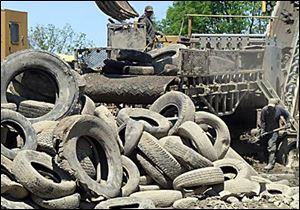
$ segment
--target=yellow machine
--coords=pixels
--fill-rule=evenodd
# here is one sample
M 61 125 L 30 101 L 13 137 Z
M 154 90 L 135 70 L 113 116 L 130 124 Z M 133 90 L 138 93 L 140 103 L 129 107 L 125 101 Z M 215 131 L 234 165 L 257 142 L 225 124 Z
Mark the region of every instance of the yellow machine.
M 27 31 L 28 31 L 27 12 L 17 11 L 5 9 L 1 9 L 1 60 L 10 54 L 20 50 L 26 49 L 28 48 L 28 44 Z

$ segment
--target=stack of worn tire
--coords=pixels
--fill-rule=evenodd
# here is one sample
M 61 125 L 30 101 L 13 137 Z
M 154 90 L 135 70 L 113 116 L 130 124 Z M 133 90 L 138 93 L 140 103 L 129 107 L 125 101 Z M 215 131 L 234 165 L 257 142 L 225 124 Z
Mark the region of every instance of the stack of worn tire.
M 221 196 L 223 200 L 233 196 L 237 197 L 258 195 L 262 192 L 283 189 L 257 176 L 258 174 L 236 153 L 230 147 L 230 133 L 225 123 L 215 115 L 205 112 L 196 112 L 192 100 L 182 92 L 171 91 L 161 96 L 148 108 L 122 108 L 115 117 L 105 106 L 98 106 L 80 91 L 80 77 L 65 63 L 52 54 L 42 51 L 27 50 L 11 55 L 1 63 L 1 208 L 10 209 L 18 208 L 23 209 L 63 209 L 144 208 L 179 207 L 184 197 L 197 196 Z M 35 94 L 39 83 L 31 82 L 24 78 L 29 68 L 31 76 L 33 71 L 45 71 L 54 78 L 58 91 L 54 104 L 48 107 L 31 96 L 47 94 Z M 20 72 L 24 73 L 18 83 L 20 87 L 13 90 L 20 94 L 15 96 L 15 103 L 8 99 L 7 89 L 14 77 Z M 291 192 L 290 188 L 284 187 L 285 192 Z M 40 111 L 47 108 L 47 114 Z M 22 114 L 25 106 L 27 112 Z M 33 115 L 26 118 L 28 113 Z

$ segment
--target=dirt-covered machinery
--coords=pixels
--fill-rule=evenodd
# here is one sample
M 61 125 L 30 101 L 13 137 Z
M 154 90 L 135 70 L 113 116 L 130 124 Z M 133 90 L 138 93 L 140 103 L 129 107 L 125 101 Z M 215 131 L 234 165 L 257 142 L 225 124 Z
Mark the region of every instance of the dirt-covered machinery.
M 292 128 L 288 133 L 290 143 L 296 147 L 298 126 L 299 72 L 299 6 L 293 2 L 278 1 L 270 18 L 270 22 L 265 34 L 192 34 L 188 46 L 179 44 L 170 45 L 164 48 L 152 50 L 146 54 L 140 53 L 136 54 L 131 48 L 142 52 L 145 45 L 145 27 L 136 23 L 131 24 L 125 23 L 108 23 L 108 47 L 102 48 L 77 50 L 75 54 L 76 60 L 75 68 L 84 75 L 86 82 L 85 92 L 95 101 L 101 103 L 111 103 L 123 106 L 127 105 L 134 106 L 138 105 L 147 106 L 164 93 L 171 90 L 180 90 L 191 97 L 198 110 L 208 111 L 222 117 L 230 126 L 232 130 L 233 139 L 239 139 L 240 135 L 253 128 L 259 123 L 259 110 L 266 104 L 269 98 L 277 98 L 279 103 L 287 108 L 291 115 Z M 126 39 L 120 39 L 125 34 Z

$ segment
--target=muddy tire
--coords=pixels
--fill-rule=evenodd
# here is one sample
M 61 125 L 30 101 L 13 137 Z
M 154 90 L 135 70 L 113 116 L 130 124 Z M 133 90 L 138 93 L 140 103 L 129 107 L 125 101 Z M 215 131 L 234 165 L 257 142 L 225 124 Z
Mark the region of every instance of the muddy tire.
M 21 201 L 17 201 L 9 200 L 1 196 L 1 209 L 35 209 L 34 207 L 26 203 Z
M 224 184 L 224 191 L 227 191 L 235 194 L 239 194 L 243 193 L 248 194 L 252 194 L 259 195 L 260 191 L 260 184 L 258 183 L 245 178 L 238 178 L 240 179 L 236 179 L 225 181 Z
M 158 185 L 139 185 L 139 191 L 148 191 L 159 190 L 162 188 Z
M 125 185 L 121 188 L 121 191 L 122 197 L 126 197 L 135 192 L 138 191 L 139 181 L 140 173 L 137 167 L 134 162 L 125 156 L 122 156 L 122 162 L 123 170 L 126 171 L 127 177 L 127 181 Z
M 138 149 L 152 162 L 167 176 L 172 180 L 173 180 L 178 176 L 185 171 L 185 170 L 172 155 L 159 145 L 158 140 L 150 134 L 146 132 L 143 132 L 142 136 L 138 145 Z
M 76 193 L 71 195 L 59 198 L 53 199 L 44 199 L 36 196 L 32 194 L 31 197 L 32 201 L 41 207 L 47 209 L 76 209 L 79 207 L 80 199 L 80 194 L 78 193 Z
M 207 112 L 199 111 L 195 113 L 195 121 L 198 125 L 203 123 L 209 125 L 215 129 L 216 131 L 216 140 L 214 144 L 214 147 L 217 153 L 218 157 L 218 159 L 223 159 L 226 154 L 230 146 L 231 139 L 230 134 L 228 127 L 222 119 L 215 115 Z
M 178 114 L 178 118 L 173 127 L 169 130 L 168 135 L 172 135 L 173 134 L 177 131 L 179 126 L 186 121 L 192 121 L 194 120 L 195 108 L 194 104 L 188 96 L 180 92 L 176 91 L 172 91 L 165 94 L 160 97 L 150 106 L 149 110 L 159 113 L 164 116 L 167 117 L 175 113 L 171 113 L 174 112 L 174 106 Z
M 40 50 L 25 50 L 13 54 L 7 57 L 1 64 L 1 103 L 7 103 L 6 95 L 6 91 L 8 86 L 10 82 L 15 76 L 24 71 L 24 69 L 29 69 L 35 73 L 41 72 L 50 74 L 57 81 L 58 93 L 59 97 L 57 98 L 53 109 L 45 115 L 37 118 L 28 119 L 33 123 L 44 120 L 57 120 L 67 115 L 72 112 L 78 100 L 79 94 L 78 84 L 77 83 L 69 65 L 68 65 L 56 56 L 48 52 Z M 40 68 L 36 68 L 37 65 Z
M 17 105 L 14 103 L 1 103 L 1 110 L 4 109 L 8 109 L 13 111 L 17 111 Z
M 288 195 L 289 193 L 290 187 L 286 185 L 282 184 L 271 183 L 267 183 L 266 186 L 266 191 L 267 191 L 271 194 L 279 194 Z
M 92 146 L 87 141 L 83 141 L 81 138 L 80 140 L 78 140 L 76 148 L 76 154 L 82 168 L 90 177 L 94 179 L 96 176 L 96 169 L 91 158 L 93 158 L 93 154 L 91 150 Z
M 250 178 L 250 176 L 251 176 L 248 168 L 244 161 L 243 161 L 236 159 L 229 158 L 226 158 L 212 162 L 215 167 L 219 167 L 223 171 L 225 178 L 227 173 L 234 174 L 236 175 L 232 178 L 234 179 L 245 178 Z
M 5 193 L 7 195 L 8 195 L 13 198 L 17 200 L 21 200 L 26 198 L 29 194 L 29 192 L 20 184 L 10 179 L 7 175 L 3 174 L 1 174 L 1 195 Z
M 35 118 L 40 117 L 46 114 L 52 110 L 54 106 L 54 104 L 50 103 L 37 101 L 31 100 L 23 100 L 19 105 L 18 112 L 28 118 Z
M 59 147 L 58 156 L 59 154 L 58 162 L 67 162 L 70 168 L 69 173 L 76 177 L 81 187 L 86 190 L 88 195 L 92 197 L 96 197 L 103 196 L 108 198 L 117 196 L 120 192 L 122 181 L 122 171 L 121 156 L 117 141 L 116 136 L 109 125 L 95 116 L 85 115 L 74 115 L 61 120 L 54 132 L 54 137 L 61 142 Z M 85 136 L 92 137 L 91 141 L 95 144 L 95 147 L 102 145 L 101 146 L 104 151 L 104 156 L 106 157 L 108 169 L 107 174 L 107 180 L 99 183 L 91 178 L 82 168 L 76 154 L 76 145 L 79 138 Z
M 148 132 L 154 136 L 158 138 L 165 136 L 168 132 L 171 126 L 170 122 L 164 117 L 161 115 L 155 112 L 146 109 L 140 108 L 124 108 L 119 111 L 119 112 L 117 116 L 117 123 L 120 125 L 125 122 L 126 122 L 130 119 L 136 120 L 144 124 L 144 130 Z
M 179 189 L 193 187 L 206 186 L 219 184 L 224 182 L 224 176 L 222 171 L 220 168 L 212 167 L 205 167 L 207 168 L 203 168 L 190 171 L 183 174 L 179 176 L 173 181 L 173 185 L 174 189 Z
M 36 150 L 37 146 L 37 137 L 35 131 L 32 126 L 30 122 L 22 115 L 14 111 L 8 110 L 9 109 L 5 109 L 1 110 L 1 124 L 5 124 L 5 122 L 16 125 L 18 125 L 24 134 L 25 142 L 24 146 L 20 149 L 23 150 Z M 2 144 L 1 145 L 1 154 L 12 160 L 14 159 L 17 154 L 19 150 L 18 151 L 11 149 L 9 149 Z
M 42 198 L 50 199 L 55 198 L 66 196 L 71 194 L 75 192 L 76 187 L 76 183 L 70 180 L 69 176 L 55 164 L 52 160 L 51 156 L 47 155 L 47 154 L 34 151 L 24 150 L 26 151 L 20 151 L 13 161 L 13 166 L 12 170 L 15 176 L 16 176 L 16 180 L 20 183 L 28 190 L 32 193 Z M 53 178 L 51 179 L 45 178 L 45 176 L 49 176 Z M 41 168 L 40 172 L 37 168 Z
M 37 136 L 37 151 L 40 151 L 45 152 L 53 157 L 56 154 L 55 143 L 53 140 L 53 132 L 58 123 L 58 121 L 40 121 L 42 122 L 34 123 L 33 126 L 34 130 L 35 129 Z
M 139 51 L 131 49 L 120 49 L 120 50 L 117 56 L 117 60 L 122 61 L 136 62 L 140 64 L 140 65 L 145 64 L 151 65 L 152 63 L 152 56 L 147 53 L 146 53 Z
M 95 104 L 91 98 L 90 98 L 86 95 L 82 95 L 80 98 L 80 100 L 82 104 L 82 108 L 80 112 L 82 114 L 94 115 L 95 110 L 96 108 Z
M 141 137 L 144 129 L 144 125 L 140 122 L 133 120 L 129 120 L 127 124 L 126 123 L 125 136 L 124 151 L 124 155 L 128 156 L 131 155 L 131 154 L 138 144 Z
M 192 141 L 196 147 L 197 151 L 203 156 L 209 160 L 214 161 L 218 159 L 217 154 L 212 144 L 212 143 L 205 132 L 204 132 L 202 128 L 195 123 L 191 121 L 187 121 L 182 124 L 178 129 L 177 134 L 178 135 L 183 138 L 183 139 Z
M 131 197 L 126 197 L 122 198 L 116 198 L 110 199 L 106 201 L 101 202 L 94 208 L 97 209 L 118 209 L 116 208 L 124 209 L 128 208 L 133 209 L 151 209 L 155 208 L 155 206 L 152 200 L 148 199 Z
M 13 163 L 14 162 L 3 155 L 1 153 L 1 174 L 4 174 L 8 176 L 11 180 L 15 180 L 14 177 L 12 170 Z
M 209 167 L 213 166 L 213 163 L 209 160 L 201 155 L 197 152 L 190 148 L 184 145 L 180 139 L 178 140 L 180 141 L 176 141 L 169 139 L 168 139 L 164 145 L 163 147 L 172 155 L 185 167 L 189 170 L 193 170 L 195 169 Z
M 149 159 L 148 159 L 144 156 L 140 154 L 137 154 L 137 159 L 143 168 L 146 172 L 157 184 L 163 188 L 168 189 L 170 189 L 172 186 L 172 180 L 169 178 L 158 169 L 151 163 Z
M 130 197 L 143 198 L 149 199 L 153 201 L 155 205 L 155 207 L 170 207 L 175 201 L 180 199 L 182 198 L 182 194 L 180 191 L 174 190 L 155 190 L 153 191 L 149 191 L 137 192 L 130 195 Z
M 123 71 L 126 73 L 124 74 L 135 75 L 152 75 L 154 74 L 154 70 L 153 66 L 124 66 Z

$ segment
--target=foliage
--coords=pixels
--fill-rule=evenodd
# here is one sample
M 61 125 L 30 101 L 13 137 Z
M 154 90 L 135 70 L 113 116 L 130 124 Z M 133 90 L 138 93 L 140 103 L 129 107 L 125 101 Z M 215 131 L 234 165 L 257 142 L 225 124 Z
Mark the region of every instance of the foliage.
M 29 43 L 31 48 L 35 49 L 39 49 L 46 50 L 53 53 L 73 54 L 74 49 L 80 48 L 91 47 L 95 44 L 91 41 L 87 40 L 85 33 L 76 33 L 68 23 L 62 28 L 55 27 L 52 23 L 45 26 L 43 25 L 39 25 L 30 28 L 29 33 Z
M 181 35 L 186 35 L 188 31 L 187 20 L 186 14 L 203 14 L 226 15 L 241 15 L 254 16 L 261 15 L 261 1 L 174 1 L 172 6 L 168 7 L 166 18 L 158 22 L 158 29 L 166 34 L 173 35 L 179 35 L 182 27 Z M 193 17 L 193 22 L 192 33 L 264 33 L 268 22 L 266 19 L 246 18 L 223 18 L 201 17 Z

